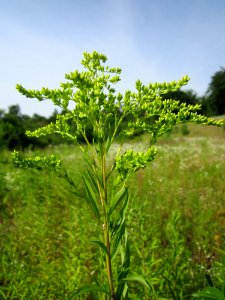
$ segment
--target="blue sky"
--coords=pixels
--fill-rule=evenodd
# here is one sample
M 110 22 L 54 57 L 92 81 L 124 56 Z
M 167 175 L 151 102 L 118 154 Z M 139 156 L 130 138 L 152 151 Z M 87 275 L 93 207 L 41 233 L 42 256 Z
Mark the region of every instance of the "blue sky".
M 22 113 L 31 115 L 35 113 L 48 116 L 53 112 L 54 107 L 49 101 L 39 102 L 34 99 L 28 99 L 17 92 L 15 88 L 16 82 L 21 84 L 27 89 L 38 89 L 44 86 L 51 88 L 57 88 L 60 82 L 64 81 L 64 74 L 79 68 L 83 52 L 96 50 L 107 55 L 109 65 L 122 68 L 122 80 L 119 86 L 120 90 L 133 89 L 135 81 L 139 78 L 145 83 L 159 81 L 174 81 L 187 74 L 192 78 L 186 89 L 193 89 L 199 96 L 203 95 L 206 91 L 212 75 L 222 67 L 225 67 L 225 0 L 79 0 L 0 0 L 0 108 L 4 109 L 13 104 L 20 104 Z

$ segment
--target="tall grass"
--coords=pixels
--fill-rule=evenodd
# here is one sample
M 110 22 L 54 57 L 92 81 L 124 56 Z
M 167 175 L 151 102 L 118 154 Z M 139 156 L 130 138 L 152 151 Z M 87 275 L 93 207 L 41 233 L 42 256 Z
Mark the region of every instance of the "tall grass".
M 217 128 L 208 128 L 208 132 L 204 127 L 205 137 L 202 133 L 201 127 L 192 125 L 188 136 L 180 136 L 180 129 L 173 135 L 162 140 L 158 147 L 161 155 L 146 169 L 138 172 L 130 184 L 131 196 L 130 210 L 128 216 L 128 226 L 131 243 L 132 261 L 132 269 L 144 275 L 151 289 L 130 282 L 135 300 L 139 294 L 139 299 L 191 299 L 192 294 L 210 283 L 219 286 L 225 278 L 225 256 L 224 252 L 225 240 L 225 147 L 224 130 Z M 70 193 L 66 184 L 59 178 L 53 181 L 53 174 L 34 170 L 27 172 L 13 168 L 10 162 L 10 155 L 7 151 L 1 154 L 0 179 L 0 299 L 69 299 L 74 289 L 82 284 L 100 280 L 97 270 L 99 265 L 98 254 L 95 244 L 87 247 L 88 242 L 98 231 L 83 202 Z M 47 152 L 53 152 L 63 158 L 78 182 L 83 169 L 81 153 L 70 146 L 65 145 L 43 150 Z M 145 147 L 145 135 L 128 142 L 135 148 Z M 93 294 L 79 299 L 96 299 Z

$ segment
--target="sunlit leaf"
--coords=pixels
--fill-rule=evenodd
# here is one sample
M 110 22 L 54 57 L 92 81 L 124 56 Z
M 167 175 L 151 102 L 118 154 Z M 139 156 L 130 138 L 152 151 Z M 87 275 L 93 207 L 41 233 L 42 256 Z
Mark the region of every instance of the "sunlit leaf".
M 74 296 L 75 297 L 82 295 L 87 294 L 94 292 L 99 292 L 104 293 L 109 295 L 109 292 L 107 288 L 105 287 L 104 287 L 97 285 L 87 285 L 85 286 L 84 286 L 78 289 L 70 294 L 69 299 L 72 300 Z
M 210 299 L 219 300 L 225 300 L 224 293 L 223 295 L 222 291 L 221 291 L 214 287 L 212 287 L 208 286 L 210 287 L 205 287 L 203 290 L 196 293 L 192 296 L 195 298 L 203 300 L 212 300 Z
M 96 240 L 91 240 L 91 242 L 95 243 L 104 251 L 107 256 L 108 254 L 108 250 L 104 243 L 100 242 L 102 241 Z
M 111 256 L 113 260 L 118 250 L 118 248 L 122 239 L 123 235 L 124 237 L 125 229 L 125 223 L 123 222 L 118 231 L 116 235 L 115 236 L 113 246 L 113 250 Z
M 122 187 L 119 191 L 118 190 L 114 196 L 113 195 L 110 211 L 111 214 L 117 206 L 126 198 L 128 197 L 127 187 L 126 189 L 126 187 Z
M 127 286 L 126 282 L 123 280 L 128 276 L 130 269 L 130 249 L 128 241 L 126 239 L 125 246 L 125 250 L 122 246 L 120 247 L 122 254 L 121 253 L 122 259 L 122 265 L 120 268 L 120 270 L 118 276 L 118 285 L 116 293 L 116 298 L 120 299 L 119 297 L 126 292 Z
M 96 195 L 92 187 L 92 186 L 89 181 L 85 176 L 82 176 L 83 181 L 88 195 L 86 199 L 88 204 L 98 221 L 100 221 L 100 215 L 97 204 L 97 200 Z
M 128 275 L 130 276 L 122 279 L 122 280 L 127 281 L 135 281 L 140 283 L 146 287 L 151 290 L 151 286 L 145 279 L 142 275 L 137 274 L 133 273 L 135 274 Z

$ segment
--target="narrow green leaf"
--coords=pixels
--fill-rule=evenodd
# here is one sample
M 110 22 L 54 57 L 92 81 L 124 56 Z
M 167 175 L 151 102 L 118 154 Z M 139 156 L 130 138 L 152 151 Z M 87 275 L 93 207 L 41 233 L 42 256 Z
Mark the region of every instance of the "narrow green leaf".
M 112 239 L 113 238 L 119 230 L 123 223 L 125 219 L 125 215 L 128 205 L 128 197 L 126 197 L 123 204 L 116 217 L 111 220 L 110 228 L 111 232 Z
M 102 241 L 96 240 L 91 240 L 91 242 L 95 243 L 104 251 L 107 256 L 108 254 L 108 250 L 104 243 L 100 242 Z
M 86 199 L 88 204 L 98 221 L 100 221 L 100 215 L 97 204 L 97 199 L 94 191 L 91 184 L 90 183 L 88 179 L 84 176 L 82 176 L 84 183 L 88 196 Z
M 128 201 L 129 203 L 128 199 L 129 201 L 128 193 L 126 193 L 126 198 L 125 196 L 123 204 L 119 212 L 119 216 L 120 214 L 121 218 L 124 218 L 126 213 L 126 211 L 128 207 Z
M 130 276 L 122 279 L 124 281 L 136 281 L 140 283 L 146 287 L 150 290 L 151 290 L 151 286 L 145 279 L 142 275 L 136 274 L 130 274 L 132 275 L 128 275 Z
M 127 188 L 126 187 L 122 187 L 113 197 L 111 201 L 112 201 L 112 202 L 110 210 L 110 214 L 114 211 L 117 206 L 125 199 L 129 196 L 128 195 Z
M 0 290 L 0 293 L 4 300 L 8 299 L 7 298 L 3 292 L 4 291 Z
M 88 169 L 87 172 L 89 179 L 89 183 L 90 181 L 92 185 L 95 190 L 96 193 L 98 193 L 98 187 L 96 182 L 94 178 L 95 176 L 96 178 L 96 174 L 95 173 L 94 177 Z
M 96 169 L 96 163 L 94 159 L 91 160 L 89 159 L 87 153 L 84 157 L 85 162 L 86 162 L 90 169 L 91 170 L 93 170 L 93 165 Z M 102 188 L 104 188 L 103 186 L 102 179 L 98 176 L 99 175 L 95 173 L 94 175 L 97 179 L 98 183 L 100 184 Z M 88 169 L 88 175 L 92 177 L 92 181 L 93 179 L 93 177 L 90 171 Z M 96 186 L 96 183 L 95 184 Z
M 85 196 L 80 192 L 79 191 L 75 191 L 70 189 L 70 191 L 69 189 L 70 193 L 74 194 L 75 196 L 79 198 L 84 199 L 86 200 Z
M 114 241 L 113 242 L 113 248 L 112 255 L 112 259 L 114 259 L 116 255 L 121 241 L 125 233 L 125 215 L 128 205 L 128 197 L 126 197 L 122 206 L 118 214 L 117 218 L 113 221 L 111 222 L 110 227 L 111 225 L 110 231 L 111 229 L 111 236 Z
M 219 300 L 225 300 L 224 294 L 221 291 L 214 287 L 209 287 L 211 286 L 207 287 L 206 287 L 202 290 L 201 291 L 194 294 L 193 295 L 194 298 L 198 298 L 202 300 L 212 300 L 210 299 Z
M 130 269 L 130 249 L 129 244 L 126 240 L 125 251 L 124 250 L 122 246 L 120 247 L 121 251 L 124 254 L 120 255 L 122 256 L 122 265 L 120 271 L 118 275 L 118 287 L 116 293 L 116 298 L 120 299 L 121 295 L 127 294 L 126 293 L 127 287 L 127 283 L 123 279 L 127 277 L 129 273 Z
M 125 299 L 123 298 L 127 299 L 126 296 L 127 298 L 128 292 L 128 287 L 126 282 L 125 281 L 121 283 L 120 283 L 117 288 L 116 293 L 116 299 L 119 299 L 117 300 L 122 299 L 120 298 Z M 122 298 L 122 296 L 124 295 L 125 293 L 125 297 Z
M 88 294 L 92 292 L 101 292 L 109 295 L 109 292 L 107 288 L 102 286 L 96 285 L 87 285 L 85 286 L 84 286 L 71 293 L 69 297 L 70 300 L 74 298 L 72 297 L 76 297 L 84 294 Z
M 125 222 L 123 222 L 119 229 L 119 230 L 116 234 L 114 239 L 113 248 L 112 254 L 111 256 L 113 260 L 114 258 L 115 257 L 118 250 L 118 248 L 122 239 L 123 235 L 124 237 L 125 231 Z

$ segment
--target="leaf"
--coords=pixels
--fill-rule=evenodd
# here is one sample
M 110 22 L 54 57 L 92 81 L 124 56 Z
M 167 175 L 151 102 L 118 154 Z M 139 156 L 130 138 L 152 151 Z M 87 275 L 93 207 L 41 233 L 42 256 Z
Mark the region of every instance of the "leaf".
M 219 300 L 225 300 L 224 294 L 218 289 L 214 287 L 209 287 L 211 286 L 207 287 L 206 287 L 202 290 L 201 291 L 194 294 L 193 293 L 193 297 L 198 298 L 202 300 L 212 300 L 210 299 Z
M 80 295 L 87 294 L 93 292 L 100 292 L 105 293 L 109 295 L 109 292 L 107 288 L 102 286 L 96 285 L 87 285 L 77 289 L 76 291 L 71 293 L 68 300 L 73 299 L 74 295 L 76 297 Z
M 126 192 L 127 197 L 126 197 L 124 202 L 118 214 L 117 219 L 116 217 L 114 221 L 113 219 L 110 225 L 111 235 L 111 236 L 114 241 L 113 245 L 112 258 L 113 259 L 115 258 L 121 241 L 125 233 L 125 215 L 128 205 L 128 195 Z
M 111 235 L 113 239 L 114 237 L 122 225 L 125 220 L 125 214 L 128 206 L 128 202 L 129 198 L 128 197 L 128 193 L 126 197 L 122 207 L 121 208 L 118 213 L 116 217 L 111 221 L 110 225 Z
M 135 274 L 128 275 L 130 276 L 122 279 L 124 281 L 136 281 L 140 283 L 145 286 L 150 290 L 152 289 L 151 286 L 145 279 L 142 275 L 137 274 L 133 273 Z
M 4 291 L 0 290 L 0 293 L 4 300 L 8 299 L 7 298 L 7 296 L 2 292 Z
M 125 299 L 123 298 L 127 299 L 128 293 L 128 287 L 126 282 L 122 282 L 124 283 L 120 283 L 117 288 L 116 293 L 116 299 L 119 299 L 117 300 L 122 299 L 120 298 Z M 125 297 L 122 298 L 122 296 L 124 295 L 125 293 Z
M 120 299 L 121 295 L 128 294 L 126 293 L 127 287 L 128 289 L 126 282 L 124 281 L 124 277 L 125 278 L 128 276 L 130 268 L 130 249 L 129 244 L 126 238 L 125 236 L 125 252 L 124 249 L 121 245 L 120 250 L 121 248 L 122 265 L 120 271 L 118 275 L 118 287 L 116 293 L 116 299 Z
M 129 197 L 128 196 L 127 188 L 125 187 L 123 187 L 117 192 L 116 193 L 112 199 L 112 204 L 110 210 L 110 215 L 114 210 L 122 201 L 125 197 Z
M 95 190 L 98 194 L 98 187 L 96 181 L 95 182 L 94 177 L 96 177 L 96 174 L 93 176 L 91 172 L 88 170 L 87 169 L 87 173 L 90 181 L 95 189 Z
M 88 156 L 86 152 L 84 158 L 84 159 L 87 164 L 90 168 L 91 169 L 87 170 L 89 177 L 97 189 L 97 185 L 95 181 L 94 183 L 93 177 L 91 173 L 91 171 L 89 170 L 92 170 L 93 170 L 94 174 L 94 175 L 97 179 L 97 182 L 101 185 L 102 189 L 103 187 L 104 189 L 103 184 L 101 179 L 95 171 L 94 168 L 98 167 L 96 166 L 96 162 L 93 158 L 92 160 L 88 158 Z
M 108 254 L 108 250 L 104 243 L 100 242 L 102 241 L 96 240 L 91 240 L 91 242 L 95 243 L 104 251 L 107 256 Z
M 69 189 L 70 193 L 75 195 L 75 196 L 79 198 L 84 199 L 86 200 L 85 196 L 80 192 L 79 191 L 75 191 L 70 189 L 70 191 Z
M 120 244 L 120 242 L 125 233 L 125 222 L 123 222 L 121 226 L 120 225 L 119 230 L 115 236 L 115 238 L 113 246 L 113 250 L 111 256 L 112 260 L 114 259 L 117 253 L 118 247 Z
M 84 183 L 88 196 L 88 197 L 84 199 L 86 199 L 88 204 L 98 221 L 100 221 L 100 215 L 97 204 L 97 199 L 94 191 L 91 184 L 85 176 L 82 176 Z

